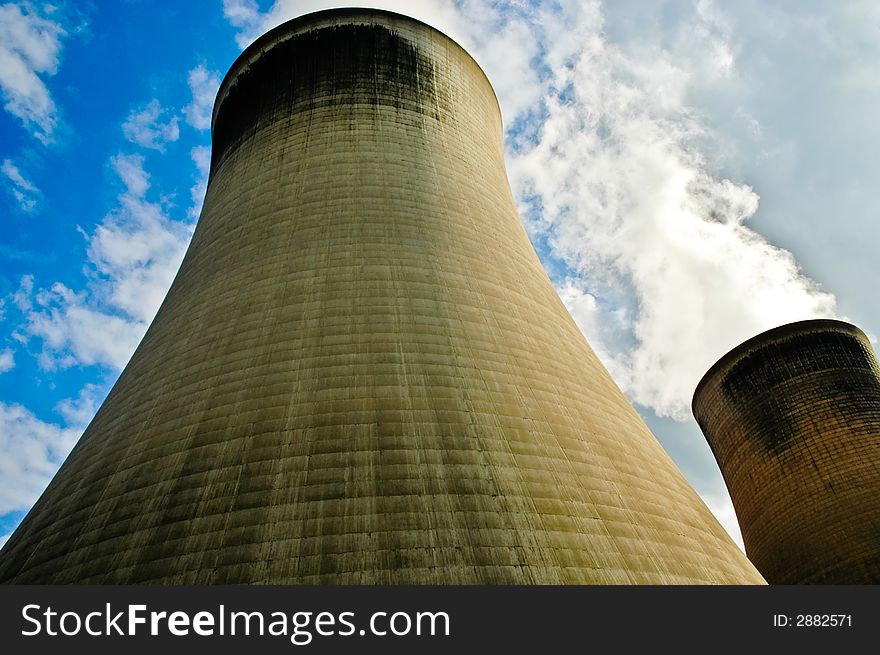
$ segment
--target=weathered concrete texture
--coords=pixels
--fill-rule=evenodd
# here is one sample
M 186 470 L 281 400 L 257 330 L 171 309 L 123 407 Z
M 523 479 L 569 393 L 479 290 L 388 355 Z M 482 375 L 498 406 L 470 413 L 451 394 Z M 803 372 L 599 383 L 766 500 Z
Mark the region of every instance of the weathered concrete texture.
M 67 462 L 3 551 L 0 579 L 19 582 L 168 583 L 761 583 L 761 578 L 691 489 L 590 350 L 544 273 L 517 216 L 503 167 L 501 117 L 493 91 L 477 64 L 452 40 L 417 21 L 377 11 L 330 11 L 293 21 L 263 37 L 240 57 L 222 85 L 215 110 L 213 167 L 205 205 L 189 251 L 165 302 L 132 360 Z
M 866 336 L 856 327 L 839 321 L 819 320 L 789 324 L 759 335 L 726 354 L 705 376 L 694 395 L 693 409 L 720 466 L 731 495 L 741 527 L 747 553 L 769 582 L 783 584 L 857 584 L 880 583 L 880 368 Z

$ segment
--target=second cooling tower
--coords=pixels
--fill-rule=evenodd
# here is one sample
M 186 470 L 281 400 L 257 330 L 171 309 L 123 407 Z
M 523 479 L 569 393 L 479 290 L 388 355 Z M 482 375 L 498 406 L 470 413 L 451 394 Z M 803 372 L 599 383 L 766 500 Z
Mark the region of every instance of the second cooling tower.
M 700 383 L 694 396 L 693 411 L 709 442 L 725 478 L 738 517 L 748 555 L 770 583 L 880 584 L 880 368 L 866 336 L 856 327 L 840 321 L 816 320 L 790 324 L 765 332 L 738 346 L 713 366 Z
M 590 349 L 545 274 L 517 215 L 504 170 L 501 117 L 493 89 L 473 59 L 447 36 L 415 20 L 380 11 L 324 11 L 287 23 L 260 38 L 241 55 L 224 80 L 215 105 L 211 175 L 204 207 L 188 253 L 162 307 L 109 397 L 49 487 L 2 550 L 0 580 L 27 583 L 762 583 L 762 579 L 689 486 Z

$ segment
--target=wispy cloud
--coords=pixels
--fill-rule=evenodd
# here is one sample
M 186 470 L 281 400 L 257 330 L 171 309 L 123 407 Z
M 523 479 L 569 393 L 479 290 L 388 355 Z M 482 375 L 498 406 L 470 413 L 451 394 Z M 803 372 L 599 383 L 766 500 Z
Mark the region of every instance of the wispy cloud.
M 41 290 L 36 296 L 33 309 L 27 314 L 27 322 L 20 334 L 28 340 L 35 338 L 41 341 L 42 348 L 39 358 L 40 366 L 46 370 L 64 369 L 74 365 L 100 365 L 119 370 L 124 366 L 146 329 L 147 325 L 126 316 L 113 314 L 111 309 L 105 309 L 85 292 L 77 293 L 61 283 L 55 283 L 48 289 Z
M 211 126 L 213 103 L 220 84 L 220 74 L 216 71 L 208 70 L 204 65 L 200 65 L 190 71 L 188 75 L 188 84 L 193 98 L 183 109 L 187 123 L 198 130 L 208 130 Z
M 10 192 L 18 203 L 21 210 L 30 213 L 36 208 L 37 200 L 39 196 L 39 189 L 23 176 L 19 169 L 10 159 L 5 159 L 0 167 L 0 170 L 7 179 L 7 185 Z
M 112 159 L 113 168 L 126 188 L 119 196 L 117 207 L 108 214 L 89 237 L 88 257 L 95 281 L 88 289 L 76 292 L 60 282 L 39 291 L 33 292 L 33 279 L 27 276 L 13 300 L 25 314 L 25 323 L 20 332 L 25 339 L 38 339 L 41 343 L 40 364 L 45 369 L 65 368 L 74 365 L 98 365 L 120 370 L 128 360 L 159 306 L 181 261 L 192 231 L 191 223 L 170 219 L 159 204 L 147 198 L 150 187 L 149 177 L 143 167 L 143 158 L 136 155 L 119 155 Z
M 86 384 L 80 391 L 76 398 L 68 398 L 61 401 L 56 405 L 55 409 L 64 419 L 67 425 L 80 429 L 84 429 L 94 416 L 107 392 L 107 388 L 94 384 Z
M 166 117 L 167 112 L 155 98 L 141 109 L 132 111 L 122 126 L 123 133 L 128 140 L 142 147 L 164 152 L 166 143 L 177 141 L 179 135 L 178 118 L 174 116 Z
M 11 370 L 15 367 L 14 351 L 10 348 L 6 348 L 0 351 L 0 374 Z
M 22 405 L 0 402 L 0 481 L 0 516 L 9 512 L 26 510 L 30 508 L 45 488 L 92 418 L 108 390 L 106 385 L 86 384 L 76 397 L 63 400 L 54 408 L 64 420 L 63 424 L 43 421 Z
M 259 33 L 263 32 L 262 26 L 265 19 L 258 6 L 256 0 L 223 0 L 223 8 L 224 16 L 231 25 L 239 29 L 239 33 L 236 38 L 238 45 L 244 47 Z
M 26 312 L 30 310 L 32 306 L 32 297 L 35 281 L 33 275 L 26 275 L 21 277 L 19 288 L 12 294 L 11 299 L 14 305 L 22 312 Z
M 41 421 L 32 413 L 20 405 L 0 402 L 0 479 L 3 483 L 0 487 L 0 515 L 29 508 L 34 503 L 80 435 L 83 426 L 67 427 Z
M 90 238 L 89 259 L 109 282 L 104 297 L 112 306 L 141 321 L 151 320 L 163 298 L 180 263 L 192 232 L 192 225 L 170 219 L 163 211 L 160 205 L 147 199 L 148 177 L 143 168 L 143 160 L 140 156 L 120 155 L 113 159 L 114 166 L 128 187 L 119 198 L 119 207 L 108 215 Z
M 28 2 L 0 4 L 0 86 L 5 102 L 5 109 L 20 120 L 43 143 L 50 142 L 58 122 L 58 111 L 43 78 L 56 74 L 58 68 L 62 37 L 66 34 L 59 24 L 42 15 Z
M 207 187 L 211 157 L 211 149 L 207 146 L 196 146 L 191 151 L 191 158 L 196 167 L 197 183 L 191 187 L 192 206 L 189 211 L 189 215 L 194 218 L 200 214 Z

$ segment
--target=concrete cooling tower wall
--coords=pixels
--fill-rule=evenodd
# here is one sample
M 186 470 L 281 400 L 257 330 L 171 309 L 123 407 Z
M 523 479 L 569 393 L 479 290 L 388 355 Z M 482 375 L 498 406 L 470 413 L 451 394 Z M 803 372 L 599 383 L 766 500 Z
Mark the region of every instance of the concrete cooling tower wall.
M 183 264 L 155 320 L 103 406 L 49 487 L 2 550 L 0 580 L 27 583 L 763 583 L 762 579 L 690 487 L 594 355 L 555 292 L 522 228 L 505 175 L 499 106 L 487 78 L 467 52 L 440 32 L 412 19 L 380 11 L 333 10 L 298 18 L 264 35 L 239 57 L 221 85 L 214 111 L 212 169 L 204 207 Z
M 813 320 L 786 325 L 756 336 L 724 356 L 703 378 L 694 396 L 693 411 L 719 463 L 734 503 L 748 555 L 770 583 L 880 584 L 880 368 L 866 336 L 856 326 L 833 320 Z

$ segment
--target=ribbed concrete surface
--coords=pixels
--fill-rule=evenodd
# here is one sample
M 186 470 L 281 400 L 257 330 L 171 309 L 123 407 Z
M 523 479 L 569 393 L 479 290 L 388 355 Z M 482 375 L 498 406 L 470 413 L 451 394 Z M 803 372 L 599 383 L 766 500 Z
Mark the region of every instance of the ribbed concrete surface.
M 769 582 L 780 584 L 880 584 L 880 367 L 865 334 L 852 324 L 831 320 L 814 320 L 789 324 L 761 334 L 738 346 L 715 364 L 701 381 L 694 398 L 694 412 L 722 470 L 737 513 L 747 553 Z
M 703 505 L 598 362 L 552 288 L 520 224 L 503 169 L 500 114 L 492 89 L 474 61 L 448 37 L 411 19 L 375 11 L 330 11 L 293 21 L 263 37 L 240 57 L 221 88 L 215 113 L 213 167 L 207 198 L 191 247 L 163 306 L 129 365 L 73 453 L 2 553 L 0 580 L 19 582 L 284 583 L 760 583 L 762 579 Z

